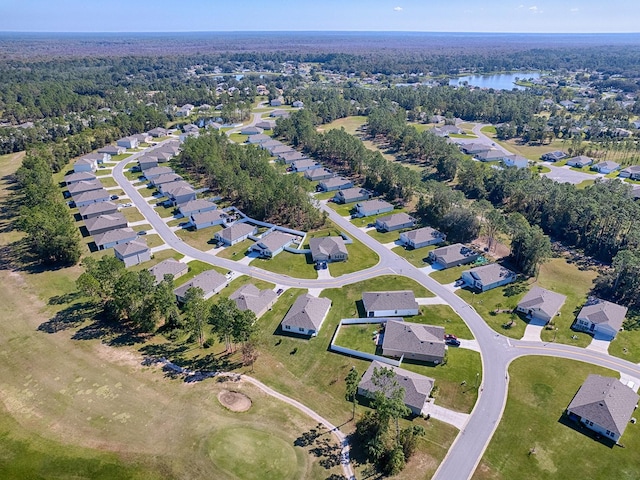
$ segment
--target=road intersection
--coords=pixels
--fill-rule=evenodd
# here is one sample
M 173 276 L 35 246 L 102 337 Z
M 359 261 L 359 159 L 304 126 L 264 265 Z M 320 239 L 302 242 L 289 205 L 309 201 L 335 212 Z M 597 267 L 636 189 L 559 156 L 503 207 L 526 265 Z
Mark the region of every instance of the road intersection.
M 188 257 L 241 274 L 287 287 L 314 289 L 337 288 L 380 275 L 401 275 L 412 279 L 438 296 L 460 316 L 474 335 L 482 360 L 482 381 L 479 387 L 478 400 L 468 419 L 433 478 L 438 480 L 467 479 L 471 477 L 500 421 L 506 403 L 508 388 L 508 366 L 514 359 L 529 355 L 539 355 L 559 357 L 585 362 L 614 370 L 633 378 L 640 378 L 640 366 L 604 353 L 561 344 L 536 341 L 513 340 L 493 331 L 475 310 L 451 289 L 435 281 L 423 270 L 412 265 L 341 216 L 324 202 L 317 204 L 344 233 L 360 241 L 377 254 L 380 259 L 377 265 L 367 269 L 333 278 L 313 279 L 300 279 L 275 273 L 219 257 L 192 247 L 180 239 L 124 175 L 124 166 L 135 159 L 135 155 L 117 164 L 113 169 L 113 177 L 155 231 L 169 247 Z

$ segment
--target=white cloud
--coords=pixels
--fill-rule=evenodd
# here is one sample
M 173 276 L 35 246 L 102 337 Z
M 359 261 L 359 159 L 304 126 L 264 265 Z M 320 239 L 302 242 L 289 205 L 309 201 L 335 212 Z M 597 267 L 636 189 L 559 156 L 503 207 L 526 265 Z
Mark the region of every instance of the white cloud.
M 520 9 L 522 9 L 526 7 L 522 4 L 517 7 Z
M 544 12 L 536 6 L 532 6 L 527 9 L 533 14 L 540 14 Z
M 397 12 L 403 11 L 403 8 L 399 6 L 397 6 L 392 9 Z
M 579 8 L 572 8 L 571 7 L 570 12 L 573 12 L 574 13 L 579 11 Z

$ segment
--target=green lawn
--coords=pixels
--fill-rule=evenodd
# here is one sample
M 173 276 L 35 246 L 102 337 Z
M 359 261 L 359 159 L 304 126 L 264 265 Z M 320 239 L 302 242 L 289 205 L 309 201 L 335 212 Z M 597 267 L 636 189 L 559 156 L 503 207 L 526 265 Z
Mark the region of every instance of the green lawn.
M 367 324 L 346 325 L 342 325 L 339 333 L 334 344 L 344 347 L 360 351 L 365 353 L 382 355 L 381 349 L 375 345 L 374 337 L 381 329 L 380 323 L 365 323 Z
M 398 246 L 393 248 L 392 251 L 398 255 L 404 258 L 408 261 L 413 265 L 419 268 L 425 267 L 429 265 L 426 260 L 429 252 L 438 247 L 436 245 L 429 246 L 417 249 L 408 249 L 403 246 Z
M 149 234 L 142 237 L 146 239 L 147 245 L 151 248 L 157 247 L 164 244 L 164 242 L 160 236 L 156 234 Z
M 551 172 L 550 168 L 541 164 L 537 164 L 539 165 L 533 165 L 528 168 L 533 172 L 538 174 L 542 174 Z
M 481 132 L 488 136 L 492 137 L 492 136 L 496 135 L 497 131 L 496 132 L 496 127 L 492 126 L 486 126 L 481 128 Z
M 293 254 L 284 250 L 275 257 L 271 259 L 262 259 L 258 258 L 250 262 L 252 266 L 276 273 L 287 275 L 294 278 L 314 279 L 318 277 L 310 254 Z
M 123 171 L 124 176 L 129 180 L 135 183 L 139 181 L 140 177 L 144 175 L 140 172 L 133 172 L 128 169 L 127 169 Z
M 569 167 L 571 170 L 589 174 L 592 175 L 596 175 L 598 172 L 591 170 L 590 166 L 586 166 L 584 167 Z
M 214 244 L 213 237 L 216 232 L 222 229 L 222 225 L 218 225 L 198 230 L 192 228 L 188 229 L 179 229 L 174 233 L 186 243 L 200 250 L 205 251 L 214 248 Z M 179 223 L 186 220 L 181 218 Z
M 350 221 L 357 227 L 365 227 L 371 224 L 375 224 L 376 220 L 382 217 L 397 213 L 405 212 L 407 211 L 406 207 L 401 209 L 395 209 L 389 212 L 379 214 L 371 216 L 355 218 Z M 393 233 L 398 233 L 396 232 L 390 232 Z
M 338 213 L 341 217 L 346 217 L 351 215 L 351 211 L 355 208 L 355 203 L 341 204 L 333 202 L 328 202 L 327 205 Z M 335 192 L 326 192 L 331 193 L 335 194 Z
M 115 187 L 119 185 L 118 184 L 113 177 L 106 177 L 102 176 L 104 177 L 99 177 L 99 179 L 102 184 L 105 188 Z
M 155 209 L 155 210 L 161 218 L 166 218 L 171 217 L 178 213 L 176 208 L 173 206 L 168 207 L 162 206 L 158 206 L 153 208 Z M 181 219 L 181 221 L 187 221 L 186 217 Z
M 625 330 L 617 333 L 615 340 L 612 341 L 608 350 L 610 354 L 638 364 L 640 361 L 640 330 Z
M 328 124 L 321 125 L 318 129 L 322 131 L 327 131 L 333 129 L 337 129 L 344 128 L 347 133 L 354 135 L 360 127 L 367 123 L 367 116 L 350 116 L 348 117 L 342 118 L 334 121 Z
M 233 133 L 229 135 L 228 134 L 229 139 L 233 142 L 240 144 L 246 143 L 248 137 L 249 136 L 238 133 Z
M 219 257 L 234 260 L 240 260 L 245 257 L 245 254 L 250 247 L 254 242 L 248 239 L 242 241 L 231 246 L 225 248 L 216 255 Z
M 372 237 L 382 244 L 393 242 L 399 239 L 400 233 L 411 230 L 414 228 L 404 229 L 395 231 L 387 232 L 382 232 L 375 230 L 369 230 L 368 235 Z
M 319 201 L 331 199 L 335 196 L 335 192 L 331 191 L 329 192 L 319 192 L 315 194 L 314 193 L 314 198 Z M 311 182 L 311 184 L 315 186 L 314 183 L 316 182 Z M 330 204 L 334 202 L 328 202 Z
M 450 133 L 448 136 L 451 138 L 458 138 L 467 139 L 478 138 L 477 136 L 472 133 L 468 133 L 458 134 Z
M 465 323 L 450 306 L 441 304 L 435 305 L 426 305 L 420 306 L 420 316 L 406 317 L 405 321 L 445 327 L 445 332 L 453 334 L 462 339 L 474 339 L 473 335 Z
M 174 283 L 176 287 L 184 284 L 202 272 L 210 270 L 214 270 L 222 274 L 226 274 L 228 271 L 220 267 L 213 266 L 207 263 L 197 260 L 193 260 L 188 263 L 189 271 L 185 274 L 181 276 L 174 280 Z
M 584 363 L 563 359 L 533 356 L 515 360 L 510 367 L 510 380 L 508 400 L 502 419 L 473 478 L 474 480 L 541 479 L 605 479 L 634 480 L 638 478 L 638 452 L 640 448 L 640 426 L 629 424 L 621 440 L 625 448 L 607 446 L 585 434 L 586 430 L 577 430 L 572 422 L 564 422 L 564 411 L 587 376 L 592 373 L 618 377 L 617 373 Z M 535 455 L 528 454 L 535 447 Z
M 595 182 L 595 180 L 585 180 L 575 186 L 578 189 L 584 189 L 594 184 Z
M 112 174 L 112 169 L 110 168 L 99 168 L 95 173 L 96 176 L 98 177 L 102 177 L 107 176 Z
M 460 278 L 463 271 L 468 270 L 473 267 L 473 264 L 468 264 L 436 271 L 432 272 L 430 276 L 437 281 L 442 284 L 448 284 L 454 282 Z
M 119 211 L 124 215 L 128 222 L 134 222 L 141 221 L 145 219 L 144 217 L 139 211 L 136 207 L 127 207 L 129 208 L 124 208 Z
M 154 187 L 146 187 L 138 189 L 140 195 L 146 198 L 152 197 L 154 194 L 158 193 L 158 190 Z
M 127 158 L 131 156 L 133 154 L 129 153 L 124 153 L 122 154 L 116 155 L 111 157 L 111 160 L 114 161 L 118 161 L 118 162 Z

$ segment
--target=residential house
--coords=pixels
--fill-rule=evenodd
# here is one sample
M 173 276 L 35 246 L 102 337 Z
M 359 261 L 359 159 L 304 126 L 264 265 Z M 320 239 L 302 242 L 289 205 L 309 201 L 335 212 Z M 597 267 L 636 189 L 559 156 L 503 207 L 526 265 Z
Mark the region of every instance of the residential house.
M 445 125 L 438 127 L 434 127 L 429 131 L 437 136 L 442 137 L 447 137 L 452 134 L 461 135 L 459 134 L 464 134 L 464 130 L 454 125 Z
M 280 231 L 274 230 L 261 237 L 255 244 L 251 246 L 251 250 L 257 252 L 261 258 L 272 258 L 282 251 L 293 242 L 295 238 L 294 236 Z
M 441 247 L 430 251 L 428 257 L 431 262 L 440 264 L 444 269 L 475 262 L 480 256 L 480 254 L 462 244 L 458 243 L 452 245 Z
M 165 129 L 160 127 L 156 127 L 148 132 L 149 135 L 155 138 L 166 136 L 169 132 Z
M 271 107 L 275 107 L 282 106 L 283 104 L 283 100 L 280 98 L 275 98 L 270 101 L 270 105 Z
M 416 224 L 416 219 L 406 213 L 402 212 L 378 218 L 375 223 L 375 227 L 378 231 L 385 232 L 389 232 L 412 227 Z
M 607 174 L 611 173 L 620 169 L 620 165 L 618 163 L 611 161 L 603 161 L 591 167 L 591 169 L 603 174 Z
M 322 166 L 314 160 L 308 159 L 304 159 L 302 160 L 297 160 L 292 163 L 292 167 L 293 171 L 298 172 L 304 172 L 308 170 L 318 169 Z
M 94 236 L 105 232 L 111 230 L 126 228 L 128 225 L 127 221 L 123 214 L 116 212 L 111 214 L 105 214 L 90 218 L 85 221 L 86 228 L 91 236 Z
M 190 219 L 191 223 L 195 228 L 197 230 L 217 225 L 223 225 L 228 218 L 227 214 L 220 210 L 211 210 L 203 212 L 191 214 Z
M 154 186 L 158 188 L 163 185 L 173 182 L 183 181 L 183 178 L 179 175 L 175 173 L 169 173 L 167 174 L 163 174 L 156 177 L 152 179 L 149 183 Z
M 271 308 L 277 299 L 277 295 L 273 290 L 269 289 L 260 290 L 254 284 L 246 284 L 238 289 L 229 296 L 229 299 L 234 301 L 239 310 L 244 311 L 250 310 L 259 318 Z
M 566 296 L 534 285 L 530 290 L 520 301 L 517 305 L 516 310 L 526 315 L 533 323 L 545 325 L 553 318 L 557 315 L 566 300 Z
M 148 143 L 152 141 L 153 139 L 152 135 L 148 133 L 143 133 L 139 134 L 132 135 L 133 139 L 134 137 L 138 142 L 138 146 L 139 146 L 144 143 Z
M 384 356 L 415 360 L 438 364 L 442 362 L 446 351 L 444 337 L 445 331 L 443 327 L 394 320 L 390 320 L 385 323 L 382 347 L 382 352 Z
M 191 123 L 183 126 L 182 129 L 184 133 L 199 133 L 199 129 L 200 130 L 198 126 L 192 123 Z
M 375 215 L 392 211 L 394 209 L 393 205 L 385 201 L 376 199 L 365 201 L 356 204 L 356 217 L 365 217 Z
M 345 204 L 369 200 L 372 196 L 372 192 L 363 188 L 357 187 L 350 188 L 344 189 L 338 191 L 333 198 L 333 201 L 337 203 Z
M 187 139 L 192 137 L 194 138 L 198 138 L 199 136 L 199 131 L 191 131 L 187 132 L 184 132 L 179 135 L 179 139 L 180 143 L 184 143 Z
M 290 112 L 285 110 L 274 110 L 270 113 L 270 117 L 279 118 L 287 118 L 290 116 Z
M 595 374 L 590 374 L 575 395 L 567 409 L 567 413 L 570 419 L 579 422 L 587 428 L 612 440 L 617 443 L 624 432 L 638 404 L 640 397 L 636 392 L 616 378 L 603 376 Z
M 419 307 L 414 295 L 413 291 L 407 290 L 401 291 L 364 292 L 362 295 L 362 302 L 366 317 L 370 318 L 377 317 L 400 317 L 418 315 L 419 311 Z
M 275 121 L 269 120 L 265 120 L 267 121 L 261 121 L 257 123 L 256 122 L 256 127 L 260 128 L 264 130 L 272 130 L 275 126 Z
M 507 167 L 514 167 L 520 169 L 524 168 L 528 168 L 529 164 L 529 160 L 523 156 L 517 155 L 507 155 L 502 158 L 503 164 Z
M 320 298 L 312 296 L 307 293 L 298 297 L 280 324 L 282 331 L 295 334 L 312 337 L 316 336 L 326 318 L 331 306 L 331 300 L 327 298 Z
M 96 175 L 89 171 L 84 172 L 72 173 L 65 176 L 64 181 L 67 186 L 78 182 L 85 181 L 94 181 L 97 179 Z
M 467 285 L 474 289 L 484 292 L 497 287 L 502 286 L 515 281 L 517 277 L 516 273 L 496 263 L 492 263 L 474 268 L 470 270 L 463 271 L 461 276 Z
M 263 133 L 263 130 L 257 127 L 253 126 L 246 126 L 241 129 L 240 134 L 250 136 L 254 135 L 258 135 Z
M 246 239 L 251 235 L 255 235 L 257 232 L 257 227 L 254 226 L 247 223 L 236 223 L 220 231 L 215 233 L 214 237 L 217 241 L 229 246 L 231 246 Z
M 566 153 L 565 153 L 561 151 L 553 151 L 544 154 L 540 157 L 543 161 L 556 162 L 561 160 L 567 157 Z
M 74 166 L 73 169 L 74 173 L 89 172 L 95 172 L 97 169 L 97 160 L 94 158 L 86 158 L 82 157 L 74 162 Z
M 348 188 L 353 187 L 353 183 L 349 180 L 340 176 L 332 177 L 322 181 L 318 185 L 319 189 L 326 192 L 340 190 Z
M 137 232 L 130 228 L 121 228 L 123 229 L 112 230 L 93 236 L 96 246 L 101 250 L 111 248 L 119 244 L 129 242 L 137 239 Z
M 86 192 L 103 189 L 104 187 L 100 180 L 96 178 L 96 179 L 89 181 L 80 181 L 67 186 L 68 191 L 71 196 L 75 196 L 81 193 Z
M 148 180 L 152 180 L 157 177 L 164 174 L 175 173 L 172 168 L 164 166 L 156 166 L 143 171 L 144 177 Z
M 304 107 L 304 103 L 301 101 L 297 100 L 292 103 L 292 106 L 295 108 L 302 108 Z
M 169 201 L 172 205 L 177 206 L 190 201 L 196 200 L 196 191 L 186 182 L 180 181 L 176 181 L 161 185 L 160 189 L 164 195 L 168 196 Z
M 174 293 L 178 302 L 184 303 L 186 292 L 191 288 L 199 288 L 203 290 L 205 300 L 211 298 L 213 295 L 219 293 L 227 284 L 228 278 L 214 270 L 206 270 L 193 278 L 184 284 L 174 289 Z
M 186 104 L 181 107 L 178 110 L 175 114 L 176 117 L 186 117 L 190 115 L 195 107 L 191 104 Z
M 573 157 L 567 160 L 566 164 L 573 167 L 580 168 L 593 164 L 593 159 L 589 157 L 582 155 L 578 155 L 580 156 Z
M 446 235 L 430 227 L 424 227 L 417 229 L 401 233 L 399 239 L 405 245 L 414 249 L 422 248 L 423 247 L 440 243 L 446 241 Z
M 259 144 L 261 148 L 270 152 L 271 153 L 270 149 L 275 147 L 278 146 L 285 145 L 281 142 L 277 140 L 272 139 L 266 141 Z
M 278 159 L 287 164 L 291 164 L 297 161 L 308 160 L 307 156 L 297 151 L 293 150 L 294 151 L 288 151 L 277 154 Z
M 107 145 L 99 149 L 98 148 L 98 153 L 106 154 L 110 156 L 108 157 L 113 157 L 125 153 L 127 149 L 124 147 L 116 145 L 116 146 L 111 145 Z
M 296 151 L 291 147 L 287 145 L 283 144 L 281 145 L 272 147 L 267 149 L 271 154 L 273 156 L 278 156 L 279 154 L 286 153 L 292 153 Z
M 267 135 L 263 134 L 253 134 L 248 137 L 247 141 L 249 144 L 253 144 L 258 145 L 268 141 L 271 140 L 271 137 Z
M 348 252 L 343 238 L 327 236 L 328 237 L 317 237 L 309 239 L 309 244 L 313 261 L 316 262 L 325 262 L 346 261 L 348 257 Z
M 173 279 L 177 279 L 188 272 L 188 264 L 180 262 L 170 257 L 169 259 L 165 260 L 150 268 L 149 271 L 154 278 L 156 284 L 160 283 L 164 279 L 166 275 L 171 275 Z
M 486 150 L 478 153 L 474 155 L 474 159 L 483 162 L 501 161 L 505 158 L 505 153 L 499 150 L 495 149 Z
M 215 210 L 218 208 L 216 204 L 208 200 L 200 199 L 196 199 L 196 200 L 184 203 L 185 204 L 180 205 L 179 210 L 183 217 L 187 218 L 194 214 L 202 213 Z
M 111 195 L 106 189 L 102 188 L 103 189 L 96 190 L 86 191 L 73 196 L 73 200 L 76 207 L 80 208 L 89 205 L 93 203 L 105 202 L 110 200 Z
M 219 130 L 224 127 L 223 126 L 221 123 L 213 121 L 210 121 L 206 123 L 206 127 L 204 127 L 208 130 L 211 129 L 215 130 Z
M 381 388 L 372 381 L 375 372 L 384 369 L 390 370 L 395 374 L 394 379 L 400 387 L 404 389 L 404 402 L 414 415 L 420 415 L 429 399 L 432 390 L 434 386 L 435 380 L 431 378 L 397 367 L 385 364 L 378 361 L 373 361 L 368 368 L 362 377 L 358 385 L 357 393 L 362 396 L 370 398 Z
M 115 257 L 124 262 L 126 268 L 151 260 L 151 251 L 147 245 L 145 240 L 139 237 L 138 239 L 124 243 L 119 244 L 114 247 L 114 253 Z
M 136 137 L 132 136 L 128 136 L 130 137 L 125 137 L 118 140 L 117 140 L 116 144 L 127 149 L 133 149 L 138 147 L 139 145 L 139 141 Z
M 640 180 L 640 166 L 636 165 L 635 165 L 624 168 L 620 171 L 619 176 L 619 177 L 624 178 L 629 178 L 633 180 Z
M 79 213 L 82 219 L 87 220 L 87 219 L 97 217 L 101 215 L 109 215 L 118 212 L 118 205 L 110 201 L 105 201 L 103 202 L 93 203 L 83 206 L 79 208 Z
M 491 147 L 485 144 L 479 143 L 466 143 L 460 145 L 460 148 L 463 153 L 470 155 L 475 155 L 486 151 L 491 149 Z
M 139 166 L 142 171 L 151 169 L 152 168 L 158 167 L 158 158 L 149 154 L 143 156 L 138 159 Z
M 324 180 L 330 178 L 334 176 L 333 172 L 323 167 L 305 171 L 304 176 L 307 179 L 311 181 L 317 181 Z
M 590 333 L 599 338 L 608 339 L 613 340 L 621 329 L 627 312 L 627 308 L 617 304 L 599 299 L 595 300 L 586 304 L 580 311 L 573 326 L 576 329 Z

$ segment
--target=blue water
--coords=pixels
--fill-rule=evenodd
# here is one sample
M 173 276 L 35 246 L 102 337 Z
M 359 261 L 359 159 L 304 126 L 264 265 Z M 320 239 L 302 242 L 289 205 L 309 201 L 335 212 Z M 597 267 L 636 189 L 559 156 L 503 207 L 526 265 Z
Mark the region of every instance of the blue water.
M 538 78 L 541 76 L 539 72 L 517 72 L 513 73 L 509 73 L 485 75 L 472 75 L 454 78 L 450 79 L 449 85 L 454 86 L 462 85 L 465 81 L 470 85 L 483 88 L 492 88 L 496 90 L 510 90 L 514 88 L 521 90 L 525 89 L 525 87 L 515 85 L 516 78 L 523 79 Z

